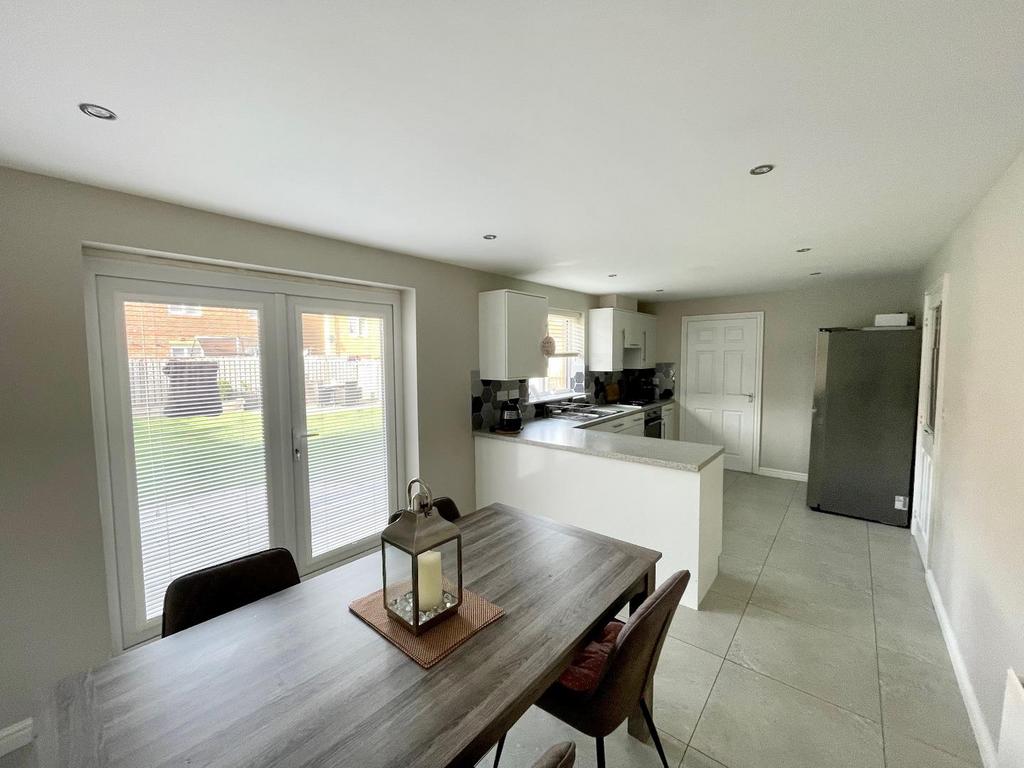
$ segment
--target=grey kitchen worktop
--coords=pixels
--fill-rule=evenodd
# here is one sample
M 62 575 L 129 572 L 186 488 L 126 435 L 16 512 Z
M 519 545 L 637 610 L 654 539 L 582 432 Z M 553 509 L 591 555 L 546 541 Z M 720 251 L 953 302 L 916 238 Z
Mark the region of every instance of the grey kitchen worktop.
M 552 418 L 529 420 L 518 435 L 504 435 L 482 430 L 473 431 L 476 438 L 486 438 L 526 444 L 636 463 L 694 472 L 698 472 L 723 453 L 725 448 L 720 446 L 612 433 L 581 428 L 574 422 Z

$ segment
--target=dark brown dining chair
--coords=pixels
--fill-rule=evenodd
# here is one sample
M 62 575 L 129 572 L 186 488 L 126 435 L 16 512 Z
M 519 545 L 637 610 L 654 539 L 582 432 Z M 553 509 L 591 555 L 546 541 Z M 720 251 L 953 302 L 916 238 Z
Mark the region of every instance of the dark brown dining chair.
M 556 683 L 549 688 L 537 702 L 538 706 L 574 728 L 596 739 L 598 768 L 605 768 L 604 740 L 639 706 L 664 768 L 669 766 L 651 713 L 643 694 L 654 674 L 669 627 L 690 578 L 690 571 L 680 571 L 669 577 L 639 608 L 626 622 L 612 621 L 575 657 Z M 497 768 L 504 740 L 501 736 L 493 765 Z
M 285 548 L 272 548 L 189 573 L 172 580 L 165 593 L 162 624 L 162 636 L 166 637 L 300 583 L 299 575 L 292 554 Z
M 533 768 L 572 768 L 575 762 L 575 743 L 570 741 L 558 744 L 552 747 L 545 752 L 538 761 L 534 763 Z

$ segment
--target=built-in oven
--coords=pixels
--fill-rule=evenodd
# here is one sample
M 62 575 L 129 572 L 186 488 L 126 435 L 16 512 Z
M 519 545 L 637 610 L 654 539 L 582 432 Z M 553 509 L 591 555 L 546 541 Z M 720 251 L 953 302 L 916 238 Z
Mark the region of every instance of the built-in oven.
M 663 438 L 663 428 L 662 409 L 659 407 L 646 411 L 644 418 L 644 437 Z

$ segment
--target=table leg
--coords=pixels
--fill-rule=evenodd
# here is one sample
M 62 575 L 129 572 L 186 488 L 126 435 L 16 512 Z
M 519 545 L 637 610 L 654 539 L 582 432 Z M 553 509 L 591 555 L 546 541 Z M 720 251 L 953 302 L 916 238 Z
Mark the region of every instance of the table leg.
M 650 741 L 650 735 L 639 703 L 628 719 L 628 733 L 633 737 L 645 743 Z M 654 592 L 656 587 L 655 576 L 655 566 L 652 565 L 643 579 L 643 586 L 630 601 L 630 614 L 632 615 L 649 596 Z M 654 707 L 653 698 L 653 677 L 648 682 L 643 694 L 643 698 L 647 705 L 649 710 L 653 712 Z

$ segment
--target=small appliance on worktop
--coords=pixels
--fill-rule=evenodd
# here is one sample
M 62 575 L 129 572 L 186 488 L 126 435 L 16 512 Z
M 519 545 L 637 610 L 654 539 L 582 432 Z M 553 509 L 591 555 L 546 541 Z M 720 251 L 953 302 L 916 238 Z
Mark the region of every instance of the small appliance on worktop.
M 504 434 L 515 434 L 521 431 L 523 423 L 523 418 L 518 399 L 511 399 L 502 402 L 500 409 L 498 422 L 495 427 L 495 431 Z

